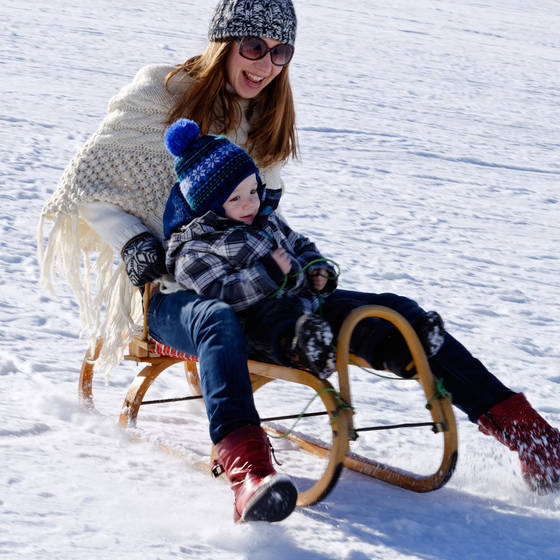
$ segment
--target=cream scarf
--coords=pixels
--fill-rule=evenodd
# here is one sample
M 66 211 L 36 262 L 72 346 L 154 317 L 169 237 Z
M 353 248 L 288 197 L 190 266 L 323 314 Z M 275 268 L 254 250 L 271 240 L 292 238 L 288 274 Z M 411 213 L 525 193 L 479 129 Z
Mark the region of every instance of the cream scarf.
M 139 218 L 155 235 L 162 236 L 162 217 L 169 192 L 176 179 L 173 166 L 173 159 L 164 146 L 165 119 L 177 93 L 190 86 L 190 77 L 175 78 L 170 92 L 165 89 L 164 78 L 174 67 L 164 65 L 151 65 L 141 69 L 132 81 L 110 100 L 107 115 L 100 126 L 73 158 L 64 172 L 57 188 L 43 208 L 38 228 L 38 257 L 41 269 L 40 284 L 53 293 L 55 274 L 65 276 L 78 300 L 83 333 L 88 335 L 90 348 L 94 348 L 97 337 L 101 337 L 104 342 L 96 367 L 106 374 L 120 361 L 133 334 L 138 332 L 142 314 L 139 293 L 129 282 L 119 255 L 80 217 L 80 205 L 90 202 L 107 202 Z M 270 188 L 281 188 L 280 165 L 262 170 L 263 179 Z M 247 140 L 248 124 L 245 119 L 234 135 L 230 135 L 231 140 L 242 146 Z M 53 221 L 48 240 L 45 244 L 45 221 Z

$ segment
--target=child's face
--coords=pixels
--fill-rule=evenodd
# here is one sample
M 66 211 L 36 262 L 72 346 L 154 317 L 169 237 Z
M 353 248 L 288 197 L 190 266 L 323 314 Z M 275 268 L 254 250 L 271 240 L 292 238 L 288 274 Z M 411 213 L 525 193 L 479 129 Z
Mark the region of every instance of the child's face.
M 260 201 L 257 189 L 258 185 L 256 175 L 252 174 L 241 182 L 231 194 L 223 205 L 225 216 L 231 219 L 250 224 L 252 223 L 258 212 L 260 205 Z

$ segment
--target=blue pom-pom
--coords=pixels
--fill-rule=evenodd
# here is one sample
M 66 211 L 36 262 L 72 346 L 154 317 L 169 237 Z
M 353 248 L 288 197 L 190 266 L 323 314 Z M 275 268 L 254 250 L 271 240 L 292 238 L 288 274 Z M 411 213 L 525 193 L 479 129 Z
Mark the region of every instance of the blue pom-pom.
M 189 119 L 179 119 L 169 127 L 165 135 L 165 144 L 169 152 L 173 155 L 177 157 L 181 156 L 186 149 L 197 139 L 200 131 L 197 123 Z

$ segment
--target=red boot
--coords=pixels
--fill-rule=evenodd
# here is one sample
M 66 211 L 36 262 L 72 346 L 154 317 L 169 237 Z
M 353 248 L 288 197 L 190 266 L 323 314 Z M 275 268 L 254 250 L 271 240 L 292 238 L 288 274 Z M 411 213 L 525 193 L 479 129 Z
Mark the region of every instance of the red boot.
M 560 431 L 550 426 L 532 407 L 522 393 L 518 393 L 497 404 L 479 418 L 479 430 L 487 435 L 492 435 L 511 450 L 518 452 L 523 476 L 528 485 L 535 491 L 543 493 L 560 488 Z
M 266 434 L 262 428 L 254 425 L 248 425 L 237 429 L 227 435 L 215 445 L 217 456 L 217 463 L 222 466 L 230 482 L 235 495 L 234 512 L 234 521 L 267 521 L 271 522 L 280 521 L 287 517 L 295 508 L 298 492 L 288 476 L 277 474 L 272 465 L 270 447 Z

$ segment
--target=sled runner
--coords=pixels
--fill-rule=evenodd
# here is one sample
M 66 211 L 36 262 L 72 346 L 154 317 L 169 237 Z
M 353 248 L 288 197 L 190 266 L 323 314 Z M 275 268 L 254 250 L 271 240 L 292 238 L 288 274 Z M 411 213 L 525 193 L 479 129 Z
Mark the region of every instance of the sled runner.
M 254 393 L 272 381 L 284 381 L 307 387 L 321 400 L 325 411 L 263 419 L 263 426 L 272 437 L 285 437 L 303 449 L 322 458 L 321 475 L 310 487 L 299 492 L 297 506 L 311 505 L 326 497 L 334 487 L 344 467 L 414 492 L 427 492 L 440 488 L 451 478 L 457 459 L 457 429 L 449 395 L 441 391 L 432 374 L 422 346 L 413 328 L 400 314 L 383 306 L 363 306 L 352 311 L 342 324 L 337 343 L 336 363 L 337 372 L 330 377 L 338 381 L 337 387 L 328 380 L 322 380 L 306 371 L 250 360 L 248 364 Z M 416 378 L 421 386 L 430 417 L 429 421 L 388 426 L 362 427 L 354 425 L 355 410 L 353 405 L 348 367 L 350 363 L 369 368 L 369 364 L 349 353 L 350 338 L 356 325 L 366 317 L 378 317 L 391 322 L 397 327 L 408 344 L 417 372 Z M 126 395 L 119 419 L 121 427 L 136 425 L 141 405 L 201 398 L 196 357 L 182 354 L 150 339 L 148 332 L 147 315 L 145 310 L 143 334 L 131 342 L 126 359 L 146 364 L 133 380 Z M 432 474 L 426 475 L 415 474 L 351 452 L 350 442 L 356 440 L 361 432 L 391 428 L 417 427 L 425 426 L 443 438 L 443 451 L 440 464 Z M 194 396 L 156 401 L 144 401 L 147 391 L 160 374 L 171 366 L 184 362 L 187 381 Z M 303 434 L 269 423 L 290 418 L 305 419 L 324 415 L 330 440 L 328 444 L 307 437 Z M 93 407 L 92 385 L 94 364 L 103 342 L 99 340 L 93 355 L 87 354 L 82 365 L 79 383 L 79 397 L 86 406 Z M 144 310 L 148 308 L 149 289 L 145 289 Z

